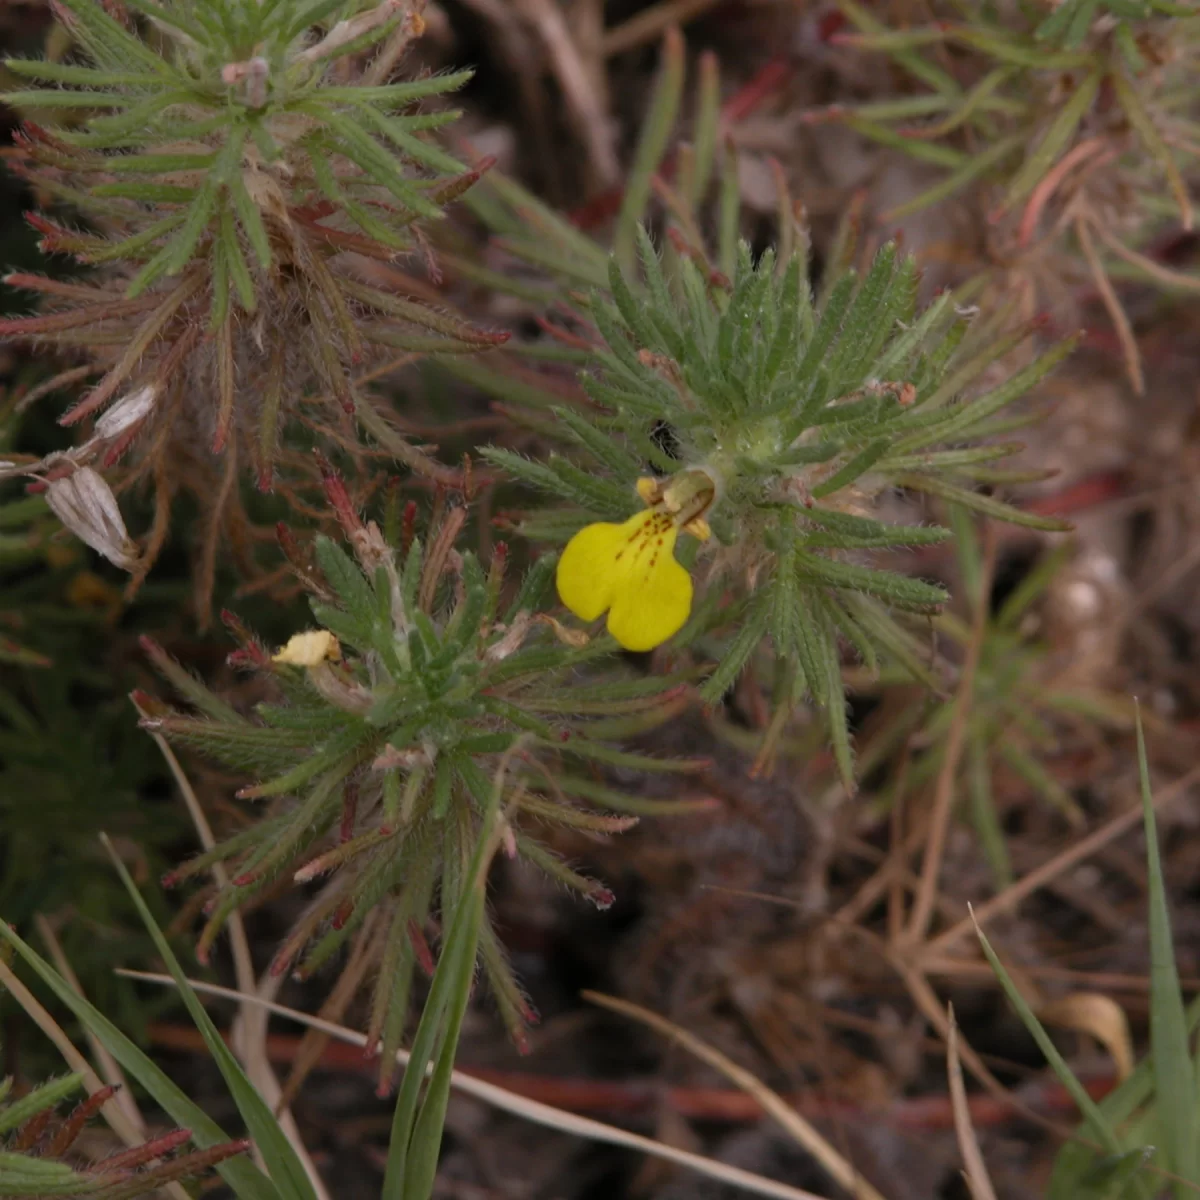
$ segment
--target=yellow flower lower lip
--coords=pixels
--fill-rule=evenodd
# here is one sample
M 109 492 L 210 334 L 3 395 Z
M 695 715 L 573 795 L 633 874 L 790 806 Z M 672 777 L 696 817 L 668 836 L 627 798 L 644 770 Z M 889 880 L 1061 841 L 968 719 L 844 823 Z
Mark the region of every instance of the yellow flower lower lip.
M 556 579 L 559 597 L 567 608 L 583 621 L 592 621 L 608 611 L 607 629 L 617 642 L 628 650 L 645 651 L 662 644 L 681 628 L 689 615 L 693 593 L 692 579 L 673 556 L 678 530 L 672 516 L 651 508 L 620 524 L 600 522 L 586 526 L 571 538 L 558 563 Z

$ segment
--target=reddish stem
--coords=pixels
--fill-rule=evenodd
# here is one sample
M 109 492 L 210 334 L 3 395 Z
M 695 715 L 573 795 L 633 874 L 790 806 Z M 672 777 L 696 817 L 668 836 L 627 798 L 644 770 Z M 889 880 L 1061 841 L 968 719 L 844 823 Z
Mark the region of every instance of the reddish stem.
M 654 1114 L 664 1103 L 687 1119 L 735 1124 L 756 1122 L 765 1115 L 757 1100 L 742 1091 L 712 1087 L 664 1087 L 660 1080 L 600 1080 L 560 1077 L 459 1066 L 460 1073 L 501 1086 L 515 1094 L 572 1112 L 617 1115 Z M 953 1129 L 954 1116 L 950 1098 L 942 1095 L 902 1098 L 881 1109 L 870 1108 L 812 1090 L 784 1096 L 799 1114 L 812 1118 L 872 1121 L 913 1132 L 929 1132 Z M 1071 1115 L 1077 1110 L 1068 1092 L 1055 1082 L 1045 1081 L 1026 1087 L 1011 1102 L 986 1094 L 973 1094 L 966 1098 L 972 1121 L 977 1127 L 1000 1126 L 1021 1116 L 1018 1103 L 1047 1114 Z M 148 1030 L 152 1042 L 160 1047 L 207 1053 L 199 1032 L 189 1027 L 153 1023 Z M 323 1049 L 317 1068 L 364 1073 L 367 1069 L 362 1048 L 333 1042 Z M 271 1061 L 287 1064 L 296 1060 L 302 1037 L 286 1034 L 272 1034 L 267 1036 L 266 1051 Z M 1103 1099 L 1117 1084 L 1112 1074 L 1082 1081 L 1092 1099 Z

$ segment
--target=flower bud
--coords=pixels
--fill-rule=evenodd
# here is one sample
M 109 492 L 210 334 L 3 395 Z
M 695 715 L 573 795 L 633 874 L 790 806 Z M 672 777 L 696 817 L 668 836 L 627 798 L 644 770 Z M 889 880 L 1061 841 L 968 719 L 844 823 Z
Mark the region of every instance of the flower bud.
M 342 20 L 333 26 L 322 40 L 310 47 L 297 57 L 304 62 L 316 62 L 338 53 L 346 46 L 360 37 L 391 21 L 406 8 L 411 9 L 403 18 L 402 32 L 409 38 L 419 37 L 424 30 L 424 20 L 416 9 L 425 7 L 423 2 L 418 5 L 407 0 L 386 0 L 375 7 L 348 19 Z
M 146 417 L 150 413 L 157 401 L 160 392 L 156 385 L 149 384 L 129 393 L 120 399 L 97 420 L 95 428 L 95 437 L 106 440 L 113 439 L 123 434 Z

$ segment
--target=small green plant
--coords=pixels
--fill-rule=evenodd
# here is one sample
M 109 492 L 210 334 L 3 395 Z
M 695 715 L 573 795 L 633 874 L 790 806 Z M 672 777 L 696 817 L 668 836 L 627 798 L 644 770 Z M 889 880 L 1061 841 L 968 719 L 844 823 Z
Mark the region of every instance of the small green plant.
M 118 1028 L 4 922 L 0 922 L 0 938 L 80 1022 L 85 1029 L 173 1120 L 187 1128 L 97 1165 L 108 1172 L 89 1175 L 47 1158 L 43 1151 L 68 1147 L 89 1115 L 102 1108 L 112 1089 L 101 1089 L 66 1122 L 66 1134 L 56 1129 L 46 1145 L 48 1118 L 37 1115 L 79 1086 L 77 1076 L 55 1082 L 5 1108 L 7 1083 L 0 1083 L 0 1193 L 32 1200 L 40 1187 L 50 1194 L 101 1196 L 105 1200 L 125 1200 L 212 1166 L 238 1200 L 315 1200 L 315 1190 L 302 1158 L 212 1022 L 128 872 L 106 838 L 101 839 L 121 881 L 225 1083 L 250 1138 L 234 1142 Z M 381 1196 L 383 1200 L 428 1200 L 433 1192 L 454 1061 L 461 1025 L 470 997 L 480 936 L 485 922 L 486 879 L 490 863 L 504 837 L 503 780 L 499 778 L 478 813 L 478 837 L 460 872 L 461 893 L 447 914 L 443 950 L 413 1042 L 396 1104 Z M 44 1028 L 51 1019 L 0 958 L 0 976 Z M 152 1154 L 162 1156 L 191 1140 L 197 1151 L 158 1163 L 143 1174 L 132 1173 Z M 241 1155 L 253 1141 L 267 1173 Z M 5 1146 L 4 1135 L 16 1127 L 20 1146 Z M 8 1181 L 26 1191 L 5 1191 Z
M 1200 1022 L 1200 1001 L 1185 1007 L 1177 969 L 1144 742 L 1139 721 L 1138 748 L 1149 886 L 1148 911 L 1150 950 L 1150 1055 L 1113 1091 L 1099 1101 L 1093 1100 L 1053 1043 L 982 931 L 978 934 L 984 953 L 1013 1005 L 1061 1083 L 1068 1090 L 1084 1118 L 1076 1139 L 1063 1146 L 1046 1192 L 1046 1200 L 1154 1200 L 1165 1193 L 1170 1173 L 1173 1198 L 1182 1200 L 1195 1194 L 1200 1177 L 1196 1130 L 1200 1115 L 1196 1083 L 1199 1067 L 1189 1043 Z
M 1132 708 L 1123 697 L 1061 684 L 1036 620 L 1030 625 L 1033 610 L 1074 549 L 1069 543 L 1044 556 L 994 612 L 976 523 L 957 505 L 949 513 L 961 583 L 955 604 L 931 620 L 958 663 L 973 658 L 972 670 L 959 686 L 970 685 L 963 750 L 955 771 L 955 794 L 961 795 L 999 888 L 1013 881 L 1011 867 L 994 795 L 997 775 L 1015 778 L 1037 798 L 1059 812 L 1074 828 L 1082 828 L 1085 819 L 1073 796 L 1044 765 L 1073 727 L 1122 731 L 1132 726 Z M 906 739 L 913 752 L 903 768 L 904 787 L 917 793 L 932 784 L 944 769 L 960 697 L 931 694 L 926 703 L 889 706 L 896 716 L 875 728 L 871 755 L 873 763 L 894 754 Z M 875 672 L 855 671 L 847 680 L 857 695 L 877 697 L 898 686 L 911 685 L 911 676 L 892 666 Z
M 855 31 L 834 36 L 837 43 L 889 57 L 912 92 L 811 113 L 812 121 L 834 120 L 941 173 L 939 181 L 885 215 L 893 220 L 974 189 L 982 189 L 985 224 L 979 240 L 989 248 L 982 281 L 991 283 L 990 295 L 1017 299 L 1028 312 L 1048 304 L 1073 322 L 1082 285 L 1091 283 L 1113 319 L 1135 390 L 1143 390 L 1142 368 L 1131 326 L 1109 278 L 1133 278 L 1177 293 L 1196 290 L 1196 277 L 1156 261 L 1147 248 L 1152 237 L 1177 225 L 1192 229 L 1194 208 L 1189 180 L 1199 155 L 1196 78 L 1200 55 L 1200 21 L 1193 6 L 1161 0 L 1066 0 L 1047 13 L 1040 5 L 1002 12 L 991 6 L 935 6 L 935 19 L 922 27 L 898 28 L 854 0 L 838 0 Z
M 637 290 L 612 262 L 608 296 L 596 292 L 580 319 L 593 323 L 603 340 L 581 382 L 592 405 L 586 413 L 562 406 L 538 429 L 565 449 L 538 462 L 497 447 L 482 451 L 490 462 L 556 498 L 553 511 L 530 514 L 518 527 L 530 537 L 564 541 L 591 519 L 629 519 L 638 495 L 667 523 L 713 536 L 695 565 L 705 591 L 681 640 L 710 650 L 720 664 L 701 689 L 708 701 L 718 700 L 767 638 L 773 651 L 775 700 L 782 713 L 808 695 L 827 711 L 839 765 L 848 782 L 852 772 L 838 645 L 845 639 L 872 665 L 880 652 L 920 670 L 917 654 L 888 610 L 935 613 L 948 597 L 939 586 L 869 565 L 863 558 L 884 548 L 926 544 L 951 536 L 939 526 L 894 524 L 880 517 L 880 497 L 894 489 L 941 498 L 996 517 L 1048 530 L 1063 523 L 1030 516 L 974 488 L 1026 477 L 995 465 L 1015 444 L 990 437 L 1028 420 L 1004 411 L 1066 356 L 1071 343 L 1060 344 L 985 394 L 963 401 L 963 393 L 1024 336 L 964 320 L 947 293 L 919 315 L 915 309 L 916 266 L 889 245 L 880 251 L 864 278 L 846 271 L 813 298 L 802 255 L 779 261 L 770 250 L 756 263 L 743 242 L 731 280 L 685 257 L 673 257 L 670 277 L 645 231 L 637 236 L 642 277 Z M 572 600 L 577 593 L 599 596 L 618 574 L 620 547 L 614 540 L 607 557 L 591 554 L 579 578 L 570 544 L 559 572 L 559 595 L 586 620 L 597 614 Z M 656 476 L 640 484 L 648 463 Z
M 151 1187 L 192 1172 L 194 1166 L 212 1166 L 239 1200 L 315 1200 L 315 1193 L 304 1166 L 269 1106 L 254 1088 L 193 991 L 168 942 L 111 843 L 103 837 L 104 847 L 161 960 L 165 963 L 215 1066 L 220 1072 L 248 1134 L 260 1155 L 267 1173 L 243 1155 L 250 1142 L 232 1139 L 111 1021 L 80 994 L 78 990 L 28 945 L 6 922 L 0 921 L 0 940 L 16 955 L 124 1070 L 178 1126 L 172 1146 L 177 1149 L 189 1139 L 198 1151 L 150 1168 Z M 12 975 L 3 959 L 0 969 L 24 1006 L 40 1006 Z M 136 1174 L 125 1184 L 116 1184 L 113 1193 L 100 1192 L 108 1200 L 144 1194 L 142 1190 L 119 1190 L 130 1184 L 137 1189 L 142 1182 Z M 135 1166 L 144 1163 L 143 1151 L 136 1149 L 126 1165 Z M 43 1011 L 39 1015 L 44 1023 L 49 1016 Z
M 1098 0 L 1067 0 L 1041 21 L 1035 12 L 1016 22 L 982 6 L 958 21 L 940 21 L 923 28 L 894 30 L 851 0 L 840 0 L 840 7 L 859 32 L 836 35 L 838 43 L 890 55 L 906 77 L 926 89 L 908 101 L 897 100 L 830 113 L 864 134 L 950 171 L 944 182 L 907 203 L 895 216 L 947 198 L 979 179 L 1006 181 L 1003 196 L 993 217 L 1016 210 L 1041 188 L 1036 220 L 1051 179 L 1059 185 L 1066 169 L 1100 153 L 1136 191 L 1125 199 L 1125 208 L 1161 218 L 1172 213 L 1190 228 L 1193 210 L 1180 161 L 1195 155 L 1190 140 L 1189 98 L 1194 101 L 1194 72 L 1198 27 L 1191 7 L 1153 0 L 1101 4 Z M 952 46 L 963 53 L 974 69 L 955 78 L 931 60 L 934 49 Z M 1173 211 L 1153 188 L 1168 183 Z M 971 154 L 964 144 L 972 135 L 983 142 Z M 1107 187 L 1115 177 L 1110 171 L 1096 176 Z M 925 118 L 928 125 L 895 125 Z M 1047 103 L 1056 95 L 1066 103 Z
M 434 913 L 455 910 L 489 796 L 500 789 L 504 847 L 603 908 L 612 902 L 608 889 L 572 868 L 533 835 L 529 826 L 549 822 L 605 834 L 627 829 L 640 815 L 676 807 L 627 797 L 578 768 L 591 764 L 687 771 L 690 762 L 657 760 L 617 749 L 602 739 L 654 726 L 676 710 L 667 694 L 679 679 L 589 678 L 582 668 L 616 648 L 607 638 L 576 646 L 559 643 L 539 611 L 553 568 L 550 560 L 537 562 L 510 603 L 502 600 L 506 552 L 498 548 L 488 569 L 456 544 L 467 513 L 461 507 L 444 510 L 423 541 L 416 536 L 414 504 L 393 522 L 390 538 L 358 517 L 338 476 L 328 473 L 327 485 L 354 557 L 328 538 L 317 539 L 314 563 L 300 566 L 319 629 L 297 635 L 274 657 L 228 617 L 243 643 L 235 661 L 271 676 L 286 702 L 259 705 L 254 720 L 240 715 L 147 642 L 154 663 L 201 714 L 172 713 L 139 696 L 145 726 L 262 778 L 239 795 L 273 806 L 233 837 L 169 874 L 171 883 L 196 876 L 217 861 L 231 864 L 233 881 L 213 897 L 198 949 L 203 958 L 229 914 L 284 874 L 303 884 L 328 877 L 276 956 L 273 969 L 281 973 L 297 961 L 306 975 L 328 962 L 368 918 L 376 931 L 370 940 L 381 961 L 371 1020 L 372 1038 L 384 1037 L 384 1063 L 390 1063 L 408 1014 L 409 981 L 415 964 L 433 969 L 426 936 Z M 479 935 L 482 960 L 505 1021 L 517 1039 L 532 1013 L 511 973 L 498 938 L 486 920 Z
M 248 1142 L 228 1142 L 183 1154 L 174 1153 L 192 1138 L 190 1131 L 182 1128 L 93 1162 L 71 1160 L 78 1154 L 75 1142 L 117 1088 L 105 1086 L 87 1097 L 65 1118 L 56 1112 L 60 1103 L 81 1089 L 84 1077 L 76 1072 L 45 1084 L 12 1099 L 12 1079 L 0 1081 L 0 1196 L 31 1200 L 53 1196 L 80 1196 L 98 1200 L 129 1200 L 155 1194 L 168 1183 L 203 1176 L 218 1164 L 248 1149 Z
M 806 231 L 780 174 L 777 247 L 755 261 L 743 240 L 736 154 L 724 124 L 715 58 L 702 58 L 690 143 L 669 147 L 684 92 L 684 48 L 668 35 L 657 82 L 613 226 L 611 252 L 503 176 L 490 175 L 466 202 L 496 236 L 497 250 L 542 273 L 543 280 L 510 279 L 463 267 L 473 278 L 550 310 L 543 342 L 515 341 L 497 355 L 442 366 L 497 396 L 508 416 L 532 433 L 533 456 L 491 446 L 481 453 L 513 478 L 555 497 L 555 509 L 525 512 L 512 526 L 533 540 L 568 543 L 558 574 L 560 599 L 586 621 L 608 612 L 608 628 L 628 649 L 649 649 L 684 627 L 676 641 L 719 663 L 701 692 L 712 703 L 753 663 L 773 698 L 775 715 L 763 741 L 760 765 L 770 764 L 788 714 L 806 694 L 827 712 L 839 769 L 851 783 L 852 761 L 841 679 L 841 645 L 850 644 L 873 668 L 880 654 L 930 683 L 920 647 L 890 610 L 935 613 L 948 598 L 942 588 L 869 565 L 880 550 L 939 541 L 950 533 L 932 525 L 896 525 L 880 515 L 897 491 L 955 502 L 991 516 L 1052 530 L 1063 523 L 1031 517 L 976 489 L 1029 480 L 1030 474 L 996 464 L 1018 446 L 1005 437 L 1032 416 L 1004 411 L 1041 381 L 1071 349 L 1066 340 L 1006 378 L 1011 358 L 1035 327 L 1010 328 L 999 315 L 977 319 L 949 292 L 917 312 L 917 265 L 887 244 L 862 276 L 855 271 L 856 233 L 848 223 L 831 249 L 818 295 L 810 288 Z M 580 370 L 578 395 L 551 386 L 519 359 L 575 368 Z M 693 584 L 676 568 L 675 549 L 701 582 L 691 619 Z M 662 243 L 652 244 L 645 222 L 664 225 Z M 991 389 L 968 400 L 984 378 Z
M 30 214 L 47 253 L 66 254 L 95 270 L 82 281 L 21 274 L 6 281 L 42 297 L 40 314 L 0 321 L 0 337 L 63 351 L 100 378 L 60 419 L 68 426 L 99 416 L 95 432 L 73 458 L 110 468 L 132 452 L 122 484 L 149 479 L 162 508 L 182 485 L 194 487 L 211 511 L 213 536 L 237 517 L 236 472 L 253 465 L 260 488 L 271 487 L 277 462 L 302 463 L 318 429 L 353 446 L 359 425 L 392 456 L 445 481 L 456 475 L 403 438 L 357 380 L 366 365 L 427 352 L 467 353 L 502 341 L 403 293 L 404 277 L 393 273 L 393 291 L 362 264 L 374 262 L 386 276 L 397 257 L 421 249 L 419 223 L 433 220 L 478 178 L 423 136 L 456 114 L 418 112 L 420 102 L 461 87 L 470 72 L 389 83 L 391 66 L 423 28 L 420 0 L 375 5 L 204 0 L 197 3 L 133 1 L 124 22 L 95 0 L 65 0 L 60 13 L 90 64 L 10 59 L 9 70 L 45 85 L 4 96 L 7 103 L 29 115 L 14 164 L 49 204 L 82 214 L 89 228 L 75 229 L 45 212 Z M 289 452 L 286 429 L 308 405 L 320 406 Z M 165 537 L 167 524 L 160 510 L 142 574 Z M 46 117 L 93 114 L 81 126 L 48 127 Z M 74 365 L 41 390 L 78 383 L 81 371 Z

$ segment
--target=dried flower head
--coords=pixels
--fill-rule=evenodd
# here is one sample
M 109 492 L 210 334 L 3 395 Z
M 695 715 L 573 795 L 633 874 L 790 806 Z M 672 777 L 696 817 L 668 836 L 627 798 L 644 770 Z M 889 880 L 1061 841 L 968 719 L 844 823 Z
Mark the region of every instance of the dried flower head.
M 57 474 L 46 482 L 46 502 L 63 524 L 88 545 L 117 566 L 130 571 L 135 570 L 138 564 L 137 548 L 129 537 L 115 497 L 105 480 L 93 468 L 69 466 L 64 474 Z

